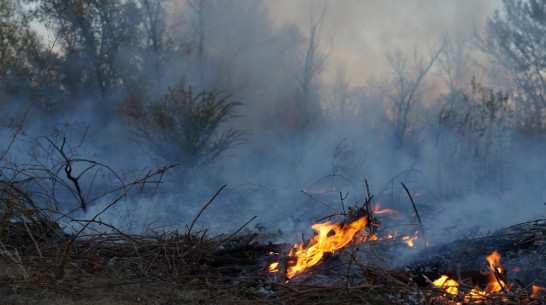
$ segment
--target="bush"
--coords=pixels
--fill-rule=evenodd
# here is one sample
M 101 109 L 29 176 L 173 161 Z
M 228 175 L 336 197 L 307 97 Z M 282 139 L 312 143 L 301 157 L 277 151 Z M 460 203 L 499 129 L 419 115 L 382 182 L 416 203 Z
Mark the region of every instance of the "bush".
M 186 89 L 183 80 L 176 88 L 169 88 L 168 92 L 163 98 L 147 103 L 143 103 L 140 98 L 132 96 L 122 102 L 122 111 L 131 118 L 131 123 L 136 126 L 139 135 L 148 140 L 154 151 L 166 161 L 179 163 L 186 174 L 190 174 L 195 167 L 208 165 L 214 162 L 227 150 L 239 144 L 244 141 L 245 131 L 232 129 L 222 132 L 220 130 L 221 125 L 229 119 L 237 117 L 235 109 L 243 103 L 231 100 L 231 94 L 223 94 L 217 90 L 209 91 L 204 90 L 197 94 L 193 93 L 191 87 Z

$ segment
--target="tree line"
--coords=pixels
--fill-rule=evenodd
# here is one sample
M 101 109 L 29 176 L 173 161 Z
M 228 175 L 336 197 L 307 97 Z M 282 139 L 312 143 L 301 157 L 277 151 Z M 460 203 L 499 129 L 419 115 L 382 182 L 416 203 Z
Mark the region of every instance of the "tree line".
M 322 123 L 340 119 L 365 124 L 396 149 L 415 155 L 420 153 L 419 135 L 431 125 L 438 132 L 455 133 L 464 140 L 464 151 L 474 153 L 486 168 L 495 168 L 492 150 L 499 141 L 498 134 L 509 130 L 519 134 L 543 136 L 546 128 L 546 2 L 539 0 L 504 1 L 502 10 L 493 12 L 488 18 L 484 31 L 465 44 L 447 39 L 429 48 L 427 55 L 389 52 L 384 73 L 363 86 L 352 86 L 340 75 L 334 85 L 321 83 L 319 76 L 327 60 L 327 52 L 320 43 L 322 22 L 327 11 L 323 10 L 311 18 L 308 32 L 294 25 L 274 26 L 263 3 L 251 0 L 189 0 L 182 2 L 159 0 L 27 0 L 23 1 L 7 0 L 0 3 L 0 106 L 5 109 L 31 99 L 35 92 L 41 92 L 35 103 L 44 119 L 54 120 L 64 114 L 75 112 L 83 101 L 90 101 L 99 121 L 124 120 L 164 158 L 173 161 L 187 160 L 188 173 L 193 166 L 213 163 L 225 151 L 251 136 L 246 130 L 261 128 L 261 133 L 274 133 L 279 139 L 296 132 L 304 143 L 309 131 Z M 471 49 L 477 49 L 491 59 L 488 68 L 497 67 L 502 73 L 488 74 L 491 84 L 506 82 L 501 88 L 492 88 L 465 74 L 465 62 Z M 433 82 L 431 75 L 439 75 L 444 91 L 431 95 Z M 245 120 L 244 128 L 235 127 L 237 118 Z M 40 78 L 47 66 L 48 77 Z

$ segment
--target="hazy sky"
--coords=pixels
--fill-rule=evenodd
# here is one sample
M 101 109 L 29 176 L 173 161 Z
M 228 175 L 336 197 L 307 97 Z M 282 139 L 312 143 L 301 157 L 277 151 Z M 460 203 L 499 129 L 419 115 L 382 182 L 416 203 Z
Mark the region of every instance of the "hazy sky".
M 383 0 L 379 1 L 365 0 L 320 0 L 276 0 L 266 2 L 273 17 L 278 23 L 297 23 L 307 35 L 309 29 L 311 12 L 318 17 L 323 6 L 326 5 L 326 12 L 321 40 L 324 47 L 330 49 L 330 55 L 326 72 L 332 76 L 340 69 L 344 70 L 353 85 L 365 82 L 372 73 L 379 73 L 386 61 L 386 54 L 398 48 L 404 51 L 412 52 L 416 46 L 425 53 L 428 44 L 438 43 L 447 34 L 454 37 L 463 37 L 471 35 L 473 28 L 482 29 L 487 17 L 494 9 L 502 7 L 502 0 L 452 0 L 448 1 L 428 0 Z

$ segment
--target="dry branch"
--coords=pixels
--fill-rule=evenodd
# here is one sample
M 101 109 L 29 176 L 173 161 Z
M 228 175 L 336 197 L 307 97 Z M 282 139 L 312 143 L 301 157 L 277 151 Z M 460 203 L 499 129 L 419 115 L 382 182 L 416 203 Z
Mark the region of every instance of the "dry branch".
M 409 190 L 404 184 L 402 181 L 401 184 L 405 190 L 408 195 L 410 200 L 412 204 L 412 206 L 415 212 L 420 225 L 421 231 L 422 237 L 423 235 L 424 244 L 427 245 L 427 240 L 426 240 L 424 228 L 422 223 L 421 218 L 414 201 Z

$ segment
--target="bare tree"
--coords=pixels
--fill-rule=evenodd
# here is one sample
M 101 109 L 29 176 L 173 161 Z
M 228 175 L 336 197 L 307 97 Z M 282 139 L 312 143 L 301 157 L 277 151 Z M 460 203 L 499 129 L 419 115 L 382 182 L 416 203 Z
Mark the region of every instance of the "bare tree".
M 202 58 L 204 54 L 205 29 L 205 11 L 207 4 L 208 0 L 185 0 L 191 8 L 197 15 L 198 17 L 197 34 L 199 38 L 199 44 L 198 55 Z
M 445 46 L 440 53 L 438 57 L 438 64 L 442 72 L 442 78 L 449 89 L 449 93 L 445 97 L 445 99 L 448 104 L 452 104 L 461 98 L 466 81 L 465 76 L 466 78 L 467 66 L 465 60 L 467 57 L 467 49 L 463 41 L 451 41 L 446 38 L 445 41 Z
M 155 77 L 157 81 L 161 80 L 161 65 L 160 54 L 162 49 L 163 39 L 162 33 L 165 31 L 164 11 L 162 7 L 162 0 L 142 0 L 142 4 L 144 9 L 144 14 L 143 23 L 147 33 L 147 47 L 151 50 L 152 54 Z
M 388 55 L 387 59 L 389 64 L 390 75 L 381 81 L 373 81 L 372 85 L 377 88 L 388 106 L 387 113 L 392 133 L 393 133 L 396 147 L 400 149 L 404 147 L 404 140 L 411 130 L 410 114 L 420 101 L 422 93 L 422 84 L 425 77 L 445 47 L 445 43 L 437 49 L 429 51 L 429 57 L 425 59 L 418 56 L 415 50 L 413 66 L 410 66 L 407 57 L 404 56 L 400 50 Z
M 302 140 L 303 140 L 305 130 L 313 118 L 317 118 L 320 114 L 320 103 L 317 90 L 317 76 L 324 67 L 325 62 L 329 55 L 320 51 L 320 36 L 327 6 L 323 6 L 319 18 L 315 18 L 314 12 L 311 12 L 310 23 L 310 29 L 307 48 L 305 55 L 303 70 L 299 79 L 299 88 L 296 100 L 296 109 L 300 116 L 300 120 L 299 124 Z

